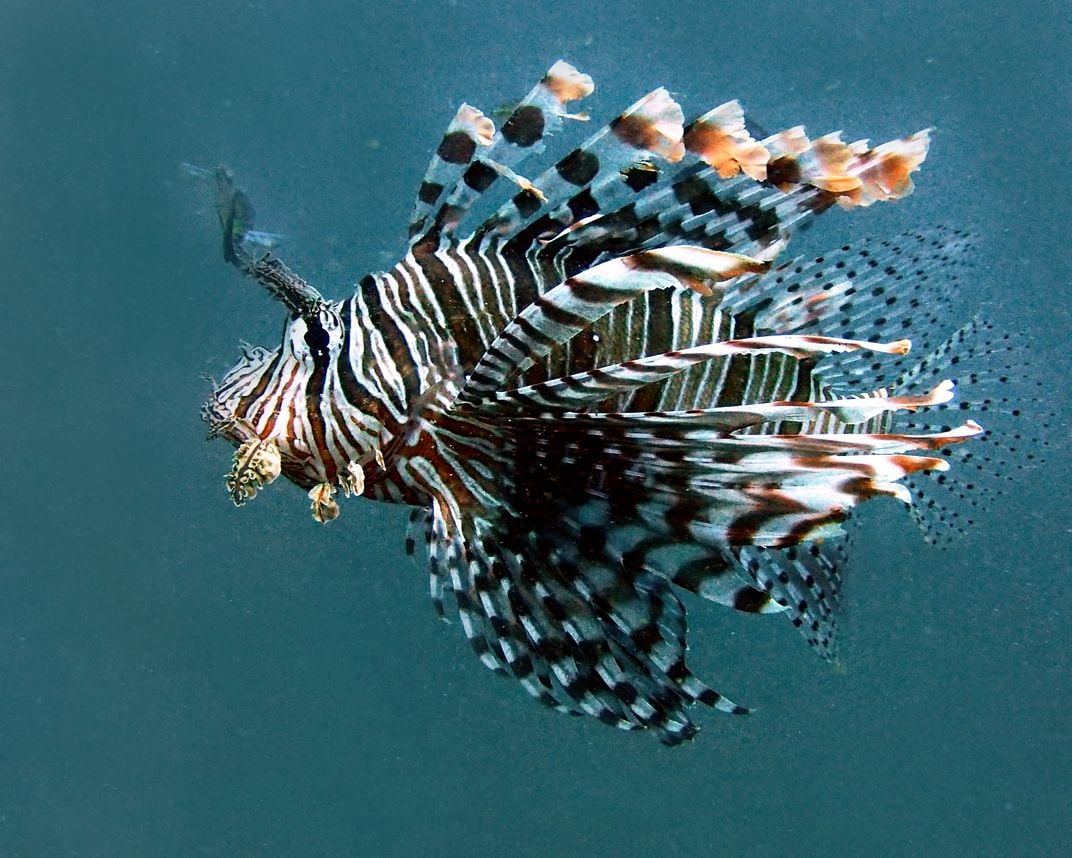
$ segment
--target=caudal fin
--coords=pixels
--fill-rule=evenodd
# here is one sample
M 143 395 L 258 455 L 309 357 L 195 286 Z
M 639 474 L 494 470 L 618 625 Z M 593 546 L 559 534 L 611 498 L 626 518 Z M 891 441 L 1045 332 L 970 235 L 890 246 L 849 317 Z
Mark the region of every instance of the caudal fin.
M 1045 386 L 1029 359 L 1028 343 L 1022 335 L 1003 331 L 992 323 L 974 318 L 907 371 L 894 383 L 897 388 L 921 387 L 940 377 L 955 381 L 958 395 L 955 401 L 919 411 L 909 419 L 903 416 L 895 424 L 906 431 L 938 431 L 972 416 L 986 429 L 975 444 L 949 447 L 941 452 L 953 466 L 949 471 L 914 475 L 905 482 L 913 496 L 912 513 L 928 543 L 945 545 L 962 536 L 989 511 L 996 508 L 1009 483 L 1018 480 L 1022 473 L 1043 464 L 1051 426 L 1057 415 L 1045 395 Z

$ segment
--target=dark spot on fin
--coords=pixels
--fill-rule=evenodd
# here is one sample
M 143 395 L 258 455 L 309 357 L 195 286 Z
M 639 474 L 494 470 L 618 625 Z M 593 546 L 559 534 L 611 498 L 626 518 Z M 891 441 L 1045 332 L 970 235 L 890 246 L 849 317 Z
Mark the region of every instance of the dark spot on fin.
M 467 169 L 463 177 L 465 184 L 479 193 L 484 191 L 491 186 L 498 177 L 498 173 L 491 167 L 482 161 L 477 160 Z
M 659 172 L 657 168 L 653 166 L 643 165 L 633 165 L 622 170 L 622 176 L 625 183 L 633 192 L 640 192 L 658 181 L 659 176 Z
M 462 131 L 455 131 L 447 134 L 443 137 L 437 150 L 438 157 L 447 162 L 454 164 L 467 164 L 472 158 L 476 150 L 476 141 L 469 135 Z
M 801 176 L 800 168 L 796 158 L 782 157 L 772 160 L 767 166 L 767 181 L 775 186 L 792 185 L 800 184 Z
M 515 110 L 501 128 L 502 137 L 516 146 L 524 148 L 534 145 L 542 138 L 545 125 L 543 111 L 535 105 L 522 105 Z
M 576 149 L 556 164 L 556 170 L 564 180 L 574 185 L 581 186 L 588 184 L 597 174 L 599 170 L 599 159 L 593 154 L 582 149 Z
M 418 197 L 420 201 L 428 205 L 433 205 L 444 191 L 444 185 L 426 181 L 421 183 L 419 190 Z
M 739 611 L 750 613 L 757 613 L 764 609 L 771 602 L 768 594 L 750 587 L 743 587 L 735 594 L 733 607 Z

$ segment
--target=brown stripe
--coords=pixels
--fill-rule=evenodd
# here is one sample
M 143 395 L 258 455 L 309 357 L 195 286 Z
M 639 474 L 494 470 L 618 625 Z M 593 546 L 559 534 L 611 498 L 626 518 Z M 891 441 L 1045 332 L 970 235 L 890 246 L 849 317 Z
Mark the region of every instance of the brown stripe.
M 420 382 L 417 377 L 415 358 L 408 350 L 403 332 L 393 318 L 383 309 L 378 281 L 371 275 L 366 275 L 358 284 L 370 313 L 370 322 L 382 335 L 391 357 L 403 381 L 405 397 L 401 404 L 401 410 L 405 411 L 410 399 L 418 394 Z M 382 377 L 382 373 L 372 372 L 367 374 L 377 377 Z M 366 355 L 366 360 L 371 359 L 371 350 Z
M 414 247 L 413 257 L 437 298 L 448 324 L 449 332 L 458 348 L 458 357 L 464 367 L 469 368 L 474 366 L 486 348 L 475 322 L 469 315 L 461 291 L 461 287 L 443 263 L 435 254 L 435 249 L 429 246 Z
M 383 404 L 359 382 L 350 361 L 351 347 L 351 329 L 354 322 L 354 312 L 356 308 L 356 298 L 350 298 L 344 303 L 342 317 L 344 333 L 341 351 L 336 362 L 336 366 L 340 387 L 346 400 L 361 413 L 369 415 L 382 422 L 384 411 Z
M 327 394 L 327 401 L 330 407 L 332 418 L 333 426 L 337 432 L 343 436 L 347 444 L 354 450 L 359 453 L 363 451 L 362 446 L 351 432 L 349 426 L 349 419 L 339 408 L 334 389 Z
M 255 387 L 248 395 L 241 397 L 235 410 L 235 415 L 240 418 L 245 418 L 249 409 L 264 393 L 281 360 L 282 346 L 274 355 L 272 359 L 264 369 Z
M 317 365 L 310 376 L 305 389 L 305 408 L 315 450 L 324 466 L 328 482 L 334 483 L 338 472 L 334 459 L 327 446 L 325 427 L 321 407 L 327 369 L 326 365 Z

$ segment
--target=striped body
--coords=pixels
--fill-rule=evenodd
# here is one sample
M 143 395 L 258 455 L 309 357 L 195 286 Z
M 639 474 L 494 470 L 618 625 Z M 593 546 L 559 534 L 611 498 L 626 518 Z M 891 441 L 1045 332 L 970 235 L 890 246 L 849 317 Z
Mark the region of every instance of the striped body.
M 477 109 L 463 105 L 443 138 L 417 196 L 408 253 L 391 271 L 366 276 L 352 298 L 329 302 L 271 255 L 255 257 L 252 206 L 221 168 L 216 187 L 226 257 L 286 305 L 291 318 L 279 349 L 251 348 L 216 387 L 203 412 L 213 431 L 239 447 L 227 487 L 240 504 L 281 474 L 309 492 L 314 516 L 323 521 L 338 516 L 337 491 L 416 507 L 411 547 L 427 542 L 433 602 L 444 617 L 451 605 L 482 662 L 515 679 L 544 704 L 627 728 L 654 728 L 668 744 L 692 737 L 696 729 L 686 710 L 698 701 L 732 712 L 745 711 L 699 681 L 685 666 L 685 614 L 676 587 L 743 611 L 786 613 L 824 655 L 832 655 L 843 558 L 835 537 L 855 504 L 881 494 L 909 500 L 902 479 L 949 467 L 935 451 L 979 433 L 973 421 L 914 434 L 896 431 L 897 413 L 941 407 L 953 397 L 953 383 L 913 370 L 904 333 L 927 316 L 897 282 L 907 263 L 924 282 L 962 249 L 959 234 L 906 237 L 911 253 L 895 245 L 846 247 L 815 262 L 774 263 L 793 228 L 838 203 L 847 209 L 906 195 L 927 147 L 925 132 L 874 149 L 830 135 L 811 142 L 799 128 L 754 141 L 735 101 L 685 123 L 680 106 L 661 88 L 642 99 L 533 180 L 515 170 L 570 118 L 565 105 L 591 92 L 591 79 L 558 62 L 498 130 Z M 460 229 L 475 201 L 506 186 L 508 199 L 468 235 Z M 930 390 L 902 390 L 908 378 L 932 382 Z
M 464 412 L 451 413 L 460 388 L 459 378 L 473 370 L 473 354 L 483 354 L 503 326 L 519 312 L 515 298 L 522 289 L 539 296 L 549 289 L 536 272 L 511 269 L 497 248 L 471 249 L 462 244 L 419 257 L 410 254 L 392 271 L 365 277 L 355 295 L 321 310 L 321 325 L 333 335 L 332 354 L 323 367 L 317 367 L 306 338 L 309 326 L 296 319 L 286 343 L 274 352 L 255 349 L 218 384 L 207 418 L 213 423 L 246 422 L 258 437 L 279 439 L 286 477 L 304 488 L 336 480 L 350 462 L 365 460 L 367 496 L 380 500 L 426 507 L 435 495 L 420 474 L 452 473 L 461 477 L 451 490 L 460 494 L 474 478 L 450 461 L 449 448 L 465 449 L 467 436 L 479 435 Z M 580 362 L 603 366 L 602 355 L 631 350 L 641 354 L 658 354 L 714 340 L 727 341 L 749 337 L 754 331 L 754 315 L 723 313 L 718 302 L 695 293 L 653 292 L 622 307 L 621 311 L 525 374 L 528 382 L 564 376 Z M 809 401 L 824 392 L 806 364 L 782 353 L 746 352 L 736 356 L 699 358 L 693 371 L 679 373 L 662 384 L 648 383 L 634 392 L 605 397 L 621 412 L 682 411 L 702 401 L 721 408 L 780 400 Z M 374 449 L 391 449 L 386 472 L 369 457 Z M 476 343 L 468 358 L 443 343 Z M 248 435 L 232 423 L 233 439 L 240 444 Z M 833 425 L 830 417 L 820 416 L 816 428 Z

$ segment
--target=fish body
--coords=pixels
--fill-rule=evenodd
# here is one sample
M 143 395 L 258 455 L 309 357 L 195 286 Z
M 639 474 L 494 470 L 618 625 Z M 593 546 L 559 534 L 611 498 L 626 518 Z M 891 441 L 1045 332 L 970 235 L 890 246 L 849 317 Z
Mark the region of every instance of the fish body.
M 222 168 L 214 174 L 226 258 L 287 306 L 288 325 L 278 349 L 250 348 L 215 387 L 202 413 L 214 433 L 239 448 L 228 484 L 234 503 L 243 504 L 280 475 L 308 492 L 313 516 L 323 522 L 339 516 L 338 496 L 357 494 L 415 508 L 408 549 L 427 551 L 432 599 L 441 616 L 456 614 L 479 659 L 549 706 L 629 729 L 651 729 L 668 745 L 693 737 L 696 702 L 734 713 L 747 711 L 702 682 L 686 667 L 686 621 L 681 589 L 742 611 L 786 614 L 822 654 L 832 658 L 843 567 L 842 526 L 856 504 L 881 495 L 909 502 L 914 479 L 950 468 L 943 451 L 981 434 L 979 423 L 902 428 L 902 417 L 948 407 L 955 384 L 938 376 L 970 331 L 958 330 L 923 370 L 910 355 L 906 332 L 934 338 L 920 299 L 963 252 L 965 238 L 954 231 L 908 235 L 897 242 L 852 244 L 810 261 L 780 261 L 792 230 L 832 207 L 855 209 L 906 196 L 929 145 L 926 131 L 875 147 L 829 135 L 811 141 L 799 127 L 754 141 L 735 101 L 689 120 L 665 89 L 654 90 L 533 179 L 519 173 L 525 161 L 576 116 L 567 106 L 592 92 L 592 79 L 560 60 L 498 126 L 472 106 L 462 105 L 436 150 L 417 195 L 406 253 L 393 269 L 364 276 L 352 297 L 329 301 L 263 247 L 248 198 Z M 466 232 L 467 216 L 475 201 L 497 192 L 501 208 Z

